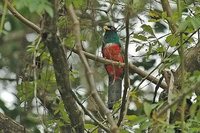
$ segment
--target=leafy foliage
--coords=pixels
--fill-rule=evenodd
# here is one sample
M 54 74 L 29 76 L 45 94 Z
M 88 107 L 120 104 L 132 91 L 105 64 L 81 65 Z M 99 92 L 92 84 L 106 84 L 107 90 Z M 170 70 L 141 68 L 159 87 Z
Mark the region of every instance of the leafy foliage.
M 175 81 L 175 85 L 180 82 L 179 77 L 176 79 L 176 74 L 179 76 L 179 66 L 181 58 L 177 51 L 182 42 L 185 49 L 194 46 L 198 47 L 199 39 L 195 33 L 199 32 L 200 24 L 200 15 L 199 1 L 185 0 L 181 0 L 181 19 L 177 9 L 173 7 L 173 14 L 169 17 L 167 13 L 157 8 L 158 3 L 154 1 L 150 3 L 144 0 L 123 1 L 79 0 L 62 0 L 60 3 L 59 16 L 57 24 L 59 39 L 66 51 L 66 58 L 70 65 L 70 68 L 66 68 L 69 72 L 70 85 L 78 98 L 86 108 L 89 111 L 102 123 L 106 126 L 109 124 L 103 122 L 105 118 L 101 114 L 100 110 L 93 100 L 89 100 L 92 94 L 87 90 L 88 86 L 85 71 L 78 56 L 69 49 L 75 47 L 75 38 L 73 34 L 74 26 L 66 8 L 72 3 L 76 10 L 80 21 L 81 31 L 81 39 L 84 50 L 96 55 L 100 55 L 102 42 L 103 28 L 103 24 L 112 20 L 119 33 L 123 46 L 123 48 L 126 40 L 125 29 L 124 25 L 127 11 L 130 11 L 130 36 L 129 53 L 131 56 L 129 60 L 139 68 L 143 68 L 146 71 L 152 72 L 154 76 L 161 75 L 164 70 L 174 68 L 177 70 L 174 75 Z M 13 96 L 17 98 L 12 108 L 7 107 L 5 102 L 0 99 L 0 107 L 4 113 L 14 119 L 20 117 L 21 123 L 30 129 L 40 133 L 39 129 L 48 132 L 61 132 L 64 128 L 71 127 L 69 115 L 65 108 L 60 92 L 58 90 L 57 82 L 54 73 L 52 60 L 46 46 L 40 39 L 40 35 L 37 35 L 8 12 L 4 8 L 4 3 L 0 1 L 0 14 L 2 29 L 0 36 L 1 43 L 0 46 L 0 67 L 4 72 L 7 67 L 9 71 L 2 79 L 10 76 L 12 72 L 15 73 L 17 82 L 14 86 L 16 92 Z M 179 107 L 182 104 L 178 103 L 170 108 L 172 117 L 176 116 L 168 123 L 166 119 L 166 113 L 157 119 L 156 114 L 161 109 L 167 105 L 167 99 L 156 100 L 158 103 L 152 103 L 153 96 L 155 95 L 155 86 L 147 82 L 142 83 L 144 78 L 130 71 L 130 80 L 129 105 L 122 126 L 120 126 L 120 132 L 134 132 L 138 133 L 145 132 L 152 129 L 156 132 L 163 132 L 172 133 L 182 127 L 186 132 L 197 133 L 200 129 L 200 114 L 199 110 L 200 102 L 199 95 L 197 91 L 195 95 L 187 94 L 186 99 L 195 98 L 187 108 L 186 106 L 185 116 L 188 116 L 183 123 L 179 118 L 180 114 Z M 14 0 L 13 5 L 21 14 L 37 25 L 41 24 L 42 14 L 46 12 L 53 18 L 53 6 L 49 0 Z M 97 88 L 101 96 L 105 103 L 107 98 L 107 76 L 102 64 L 94 60 L 88 60 L 92 68 Z M 172 98 L 174 101 L 184 92 L 192 88 L 196 83 L 200 82 L 200 75 L 199 71 L 192 71 L 184 73 L 184 91 L 178 89 L 173 93 Z M 97 124 L 85 115 L 84 116 L 85 122 L 84 127 L 87 132 L 92 131 L 97 132 Z M 114 106 L 113 114 L 121 108 L 121 99 Z M 2 86 L 8 90 L 10 90 L 7 81 L 2 80 Z M 176 32 L 171 32 L 171 21 L 177 28 Z M 175 0 L 173 3 L 177 4 Z
M 38 14 L 39 15 L 41 15 L 45 10 L 52 18 L 53 16 L 53 9 L 51 7 L 50 1 L 49 3 L 48 0 L 36 0 L 38 1 L 32 0 L 27 0 L 29 1 L 25 0 L 17 0 L 17 1 L 15 0 L 14 3 L 16 4 L 16 8 L 20 9 L 25 7 L 28 8 L 31 13 L 35 13 L 34 12 Z

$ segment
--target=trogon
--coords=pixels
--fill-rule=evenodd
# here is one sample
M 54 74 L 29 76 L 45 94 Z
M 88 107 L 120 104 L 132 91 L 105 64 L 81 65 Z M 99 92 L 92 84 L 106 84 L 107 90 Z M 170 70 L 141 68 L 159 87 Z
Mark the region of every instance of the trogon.
M 102 54 L 104 58 L 123 63 L 124 61 L 124 57 L 119 37 L 117 33 L 116 28 L 110 25 L 105 25 L 104 28 L 105 33 L 103 39 Z M 124 68 L 121 66 L 119 66 L 111 64 L 106 64 L 105 67 L 106 70 L 109 78 L 108 93 L 108 108 L 111 109 L 113 108 L 114 103 L 120 99 L 121 98 L 122 88 L 122 81 L 124 73 Z

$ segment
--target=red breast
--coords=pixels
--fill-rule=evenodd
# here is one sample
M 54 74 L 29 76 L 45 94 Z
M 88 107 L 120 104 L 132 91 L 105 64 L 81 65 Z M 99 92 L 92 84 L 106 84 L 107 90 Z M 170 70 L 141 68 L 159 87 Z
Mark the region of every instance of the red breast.
M 124 58 L 122 54 L 121 53 L 121 49 L 119 45 L 117 44 L 111 44 L 113 45 L 108 45 L 104 47 L 102 53 L 103 51 L 103 57 L 108 59 L 120 62 L 124 62 Z M 112 76 L 110 75 L 114 76 L 114 80 L 118 79 L 123 73 L 123 67 L 117 66 L 115 66 L 111 64 L 107 65 L 105 65 L 105 67 L 109 75 Z

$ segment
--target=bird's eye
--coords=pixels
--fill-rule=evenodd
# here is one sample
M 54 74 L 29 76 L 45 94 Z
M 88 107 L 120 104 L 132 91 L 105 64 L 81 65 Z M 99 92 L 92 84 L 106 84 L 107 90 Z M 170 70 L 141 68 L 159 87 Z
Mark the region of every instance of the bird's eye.
M 116 27 L 111 26 L 110 29 L 113 31 L 117 30 L 114 28 Z
M 109 29 L 112 29 L 112 26 L 108 26 Z
M 113 27 L 111 27 L 111 30 L 115 30 L 115 28 Z

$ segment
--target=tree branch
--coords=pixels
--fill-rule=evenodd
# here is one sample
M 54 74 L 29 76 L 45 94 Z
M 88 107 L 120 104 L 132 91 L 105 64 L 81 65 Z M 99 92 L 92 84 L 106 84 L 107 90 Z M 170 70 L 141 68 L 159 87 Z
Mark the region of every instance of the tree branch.
M 117 125 L 120 126 L 120 125 L 123 120 L 124 116 L 125 116 L 127 111 L 126 112 L 127 108 L 127 93 L 129 86 L 129 72 L 128 57 L 128 53 L 129 39 L 130 35 L 129 37 L 129 17 L 130 13 L 131 12 L 127 11 L 126 20 L 126 37 L 125 52 L 124 59 L 125 63 L 124 70 L 125 75 L 124 76 L 124 88 L 122 100 L 122 104 L 121 106 L 119 118 Z
M 13 82 L 18 80 L 15 78 L 0 78 L 0 80 L 4 81 L 8 81 Z
M 13 8 L 9 2 L 8 6 L 9 10 L 14 14 L 15 14 L 14 16 L 19 20 L 24 23 L 28 26 L 34 30 L 38 33 L 42 32 L 41 31 L 41 29 L 37 26 L 25 18 L 20 14 L 18 13 L 14 7 Z M 130 72 L 135 73 L 136 73 L 142 77 L 147 77 L 147 79 L 155 84 L 157 84 L 159 80 L 153 76 L 151 75 L 147 76 L 148 74 L 148 73 L 140 69 L 136 66 L 132 64 L 129 64 L 129 66 Z M 84 51 L 83 52 L 87 58 L 89 58 L 93 60 L 98 61 L 102 63 L 108 64 L 119 65 L 123 66 L 126 64 L 122 63 L 121 63 L 110 60 L 95 56 L 92 54 L 88 53 Z M 161 83 L 161 86 L 160 87 L 164 89 L 167 89 L 167 85 L 165 83 Z M 69 49 L 78 54 L 78 51 L 75 49 L 71 49 L 70 47 L 66 47 Z
M 161 110 L 157 113 L 156 114 L 156 118 L 160 118 L 166 111 L 167 113 L 168 108 L 169 109 L 179 102 L 181 102 L 183 98 L 187 96 L 189 94 L 193 92 L 198 89 L 200 89 L 200 82 L 199 82 L 194 86 L 193 85 L 192 89 L 190 89 L 183 93 L 182 95 L 176 97 L 178 97 L 178 98 L 170 104 L 167 105 Z
M 52 58 L 55 75 L 58 89 L 62 98 L 64 105 L 65 108 L 69 116 L 70 121 L 72 126 L 75 130 L 75 131 L 79 133 L 83 133 L 84 131 L 84 125 L 82 113 L 71 93 L 71 87 L 69 75 L 69 67 L 64 50 L 62 45 L 60 41 L 57 36 L 57 27 L 56 22 L 57 24 L 58 10 L 58 4 L 59 4 L 58 0 L 54 0 L 50 2 L 53 4 L 54 16 L 52 19 L 47 13 L 44 14 L 43 23 L 42 35 L 44 43 L 47 47 Z
M 17 18 L 26 25 L 31 28 L 39 34 L 40 34 L 41 30 L 39 27 L 24 17 L 14 8 L 8 0 L 5 0 L 3 1 L 6 2 L 7 1 L 7 6 L 10 12 Z
M 177 31 L 177 27 L 175 22 L 173 21 L 172 17 L 173 13 L 168 0 L 161 0 L 161 4 L 163 9 L 163 11 L 167 13 L 167 17 L 171 18 L 166 20 L 168 21 L 168 22 L 170 26 L 172 33 L 175 33 Z
M 85 54 L 83 52 L 81 42 L 80 35 L 81 37 L 80 30 L 80 24 L 78 19 L 75 13 L 74 9 L 72 5 L 71 4 L 68 8 L 68 10 L 73 21 L 74 25 L 74 32 L 76 39 L 76 45 L 77 51 L 81 60 L 85 67 L 85 69 L 87 73 L 86 77 L 88 82 L 91 93 L 92 96 L 99 107 L 104 114 L 105 116 L 106 114 L 109 124 L 110 122 L 111 128 L 111 132 L 115 133 L 119 132 L 119 130 L 111 114 L 111 113 L 105 105 L 100 97 L 97 92 L 94 79 L 93 74 L 90 67 L 86 57 L 85 58 Z
M 142 70 L 133 64 L 129 63 L 129 66 L 128 64 L 130 71 L 130 73 L 136 73 L 141 76 L 141 77 L 146 79 L 155 84 L 157 84 L 159 81 L 160 80 L 155 77 L 151 75 L 145 71 Z M 125 63 L 122 63 L 107 59 L 97 56 L 94 55 L 85 51 L 81 51 L 85 54 L 86 57 L 95 61 L 96 61 L 106 64 L 110 64 L 120 66 L 125 66 Z M 78 50 L 70 47 L 66 46 L 66 48 L 72 51 L 77 54 L 78 54 Z M 160 85 L 160 87 L 164 89 L 168 89 L 167 85 L 163 82 Z
M 6 133 L 24 133 L 31 132 L 29 131 L 23 126 L 16 122 L 12 119 L 7 116 L 6 116 L 1 113 L 0 114 L 0 127 L 2 132 L 2 130 Z
M 72 91 L 71 92 L 72 94 L 75 99 L 81 108 L 82 108 L 86 115 L 88 115 L 93 121 L 99 125 L 99 127 L 100 127 L 106 131 L 106 132 L 110 132 L 108 128 L 95 118 L 84 106 L 79 100 L 75 93 Z

